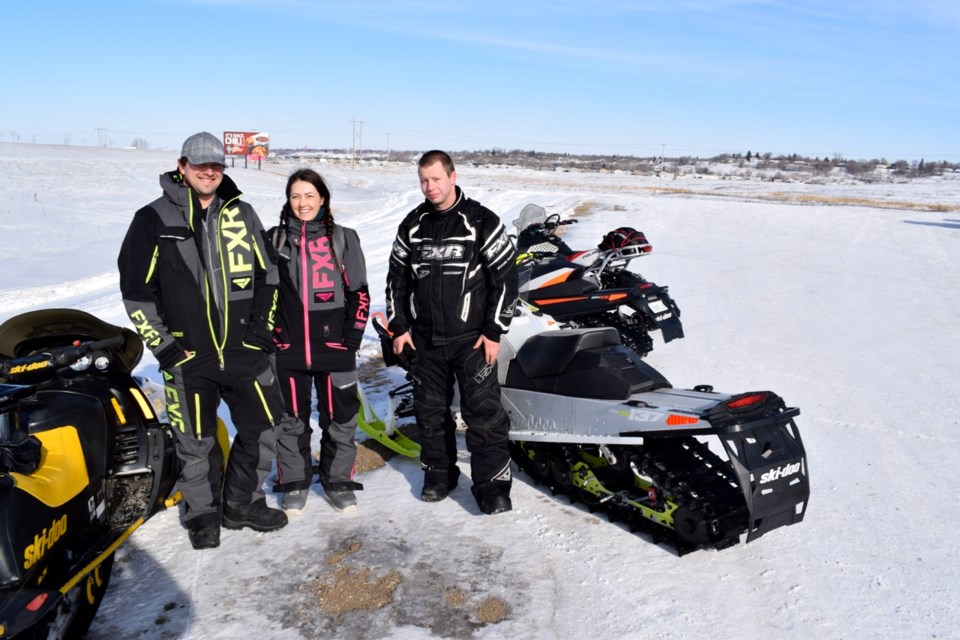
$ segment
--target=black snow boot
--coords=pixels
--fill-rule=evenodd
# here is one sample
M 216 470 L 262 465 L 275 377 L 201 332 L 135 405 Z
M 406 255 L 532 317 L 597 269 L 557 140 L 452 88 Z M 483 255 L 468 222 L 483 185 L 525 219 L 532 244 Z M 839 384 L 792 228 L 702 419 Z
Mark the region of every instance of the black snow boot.
M 510 481 L 504 481 L 494 480 L 474 485 L 471 490 L 481 510 L 486 514 L 490 515 L 510 511 L 512 508 L 512 503 L 509 496 L 511 485 Z
M 444 500 L 452 490 L 457 487 L 459 478 L 461 474 L 458 466 L 454 465 L 448 469 L 439 469 L 428 467 L 425 468 L 423 488 L 421 494 L 421 500 L 428 502 L 436 502 Z
M 198 550 L 215 548 L 219 546 L 220 542 L 220 522 L 221 518 L 219 512 L 212 512 L 197 516 L 187 521 L 187 525 L 190 541 L 194 549 Z
M 287 516 L 281 509 L 274 509 L 267 506 L 264 498 L 247 505 L 237 506 L 225 505 L 222 521 L 224 527 L 230 529 L 241 529 L 245 526 L 256 531 L 265 532 L 277 530 L 285 526 L 288 522 Z

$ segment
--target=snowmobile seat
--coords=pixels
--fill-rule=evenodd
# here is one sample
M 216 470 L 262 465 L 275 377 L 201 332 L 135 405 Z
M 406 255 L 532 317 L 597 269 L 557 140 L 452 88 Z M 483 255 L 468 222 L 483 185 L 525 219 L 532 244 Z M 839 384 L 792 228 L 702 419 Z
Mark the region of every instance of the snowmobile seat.
M 504 386 L 576 397 L 626 401 L 632 394 L 670 386 L 669 382 L 658 372 L 641 360 L 634 352 L 620 344 L 619 336 L 613 328 L 590 328 L 541 333 L 528 340 L 521 348 L 516 357 L 510 364 Z
M 615 328 L 598 328 L 571 329 L 562 331 L 550 331 L 538 334 L 527 340 L 521 347 L 515 360 L 526 375 L 533 378 L 556 375 L 564 371 L 577 352 L 586 349 L 620 344 L 620 339 Z

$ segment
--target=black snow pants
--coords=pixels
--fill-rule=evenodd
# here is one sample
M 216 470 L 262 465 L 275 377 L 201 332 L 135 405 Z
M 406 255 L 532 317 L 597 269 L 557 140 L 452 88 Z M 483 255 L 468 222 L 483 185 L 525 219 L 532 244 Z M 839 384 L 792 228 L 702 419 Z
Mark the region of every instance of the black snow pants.
M 496 364 L 488 365 L 485 361 L 483 348 L 473 349 L 474 340 L 439 346 L 431 346 L 429 342 L 413 334 L 417 357 L 413 378 L 414 384 L 414 409 L 422 430 L 420 462 L 428 469 L 450 469 L 457 462 L 456 424 L 449 417 L 449 408 L 453 399 L 455 383 L 459 391 L 461 415 L 467 427 L 465 438 L 471 457 L 471 476 L 475 487 L 493 481 L 510 482 L 510 455 L 508 445 L 509 419 L 501 404 L 501 396 Z

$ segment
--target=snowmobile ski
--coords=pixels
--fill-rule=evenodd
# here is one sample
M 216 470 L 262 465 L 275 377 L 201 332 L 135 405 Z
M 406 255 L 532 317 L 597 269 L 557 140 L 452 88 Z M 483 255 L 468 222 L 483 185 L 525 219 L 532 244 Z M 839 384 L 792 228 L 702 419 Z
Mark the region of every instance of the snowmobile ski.
M 406 436 L 402 432 L 395 428 L 396 417 L 399 412 L 392 406 L 387 424 L 377 416 L 369 402 L 362 386 L 358 386 L 358 393 L 360 400 L 360 408 L 357 420 L 357 425 L 363 432 L 376 441 L 393 451 L 404 456 L 417 458 L 420 454 L 420 445 Z

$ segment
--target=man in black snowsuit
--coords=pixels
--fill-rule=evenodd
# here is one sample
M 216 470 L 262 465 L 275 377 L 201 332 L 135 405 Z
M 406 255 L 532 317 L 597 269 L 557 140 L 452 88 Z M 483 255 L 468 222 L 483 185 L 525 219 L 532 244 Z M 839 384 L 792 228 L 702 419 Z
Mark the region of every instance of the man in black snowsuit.
M 406 347 L 414 349 L 417 356 L 413 372 L 415 413 L 422 429 L 421 458 L 425 473 L 421 497 L 424 501 L 442 501 L 458 483 L 456 428 L 450 414 L 455 379 L 460 393 L 461 414 L 467 426 L 466 442 L 471 455 L 472 491 L 482 511 L 489 514 L 510 510 L 511 469 L 508 445 L 509 419 L 501 405 L 496 361 L 500 336 L 508 330 L 517 297 L 515 249 L 503 224 L 492 211 L 465 197 L 456 183 L 456 172 L 449 154 L 432 150 L 421 157 L 417 171 L 426 201 L 406 216 L 399 227 L 390 258 L 386 291 L 388 320 L 396 355 Z
M 174 429 L 181 472 L 177 485 L 186 503 L 186 523 L 193 547 L 199 549 L 219 546 L 220 526 L 270 531 L 283 527 L 288 521 L 283 511 L 267 507 L 262 487 L 276 452 L 276 428 L 285 417 L 282 396 L 266 352 L 273 349 L 271 335 L 278 281 L 277 267 L 268 259 L 262 224 L 252 206 L 240 200 L 241 194 L 232 180 L 224 174 L 224 149 L 218 138 L 204 131 L 185 140 L 177 169 L 159 176 L 163 195 L 135 213 L 118 256 L 121 292 L 128 315 L 160 365 L 165 385 L 168 417 Z M 236 431 L 221 489 L 223 454 L 217 440 L 217 409 L 222 398 L 229 406 Z

